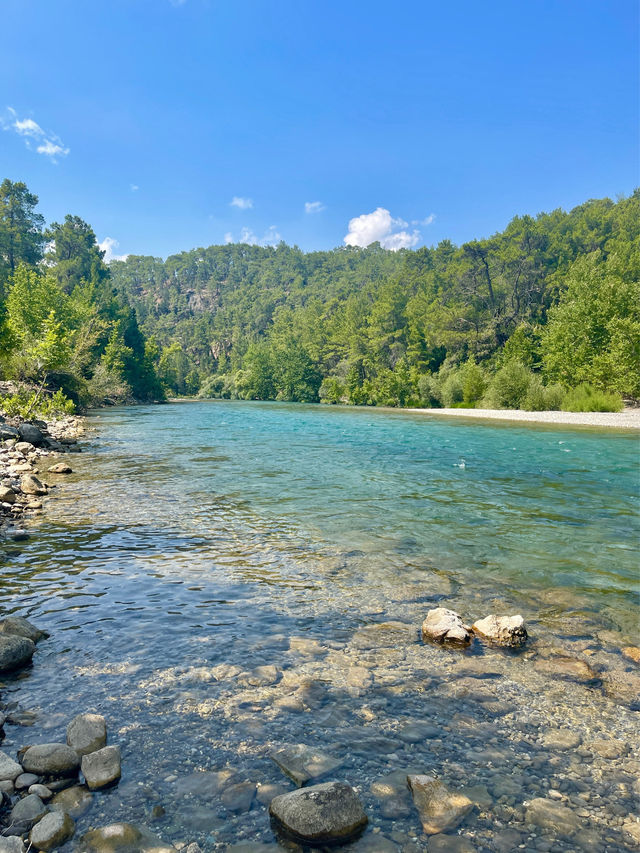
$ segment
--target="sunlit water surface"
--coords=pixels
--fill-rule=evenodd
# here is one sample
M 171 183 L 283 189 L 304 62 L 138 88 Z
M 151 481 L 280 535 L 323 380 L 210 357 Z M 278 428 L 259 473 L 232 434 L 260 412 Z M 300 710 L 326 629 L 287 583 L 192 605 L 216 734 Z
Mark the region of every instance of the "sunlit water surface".
M 121 819 L 145 825 L 174 844 L 197 839 L 206 851 L 242 841 L 274 842 L 265 802 L 271 785 L 292 786 L 268 757 L 274 746 L 291 741 L 322 749 L 344 761 L 336 775 L 358 788 L 370 817 L 370 827 L 357 847 L 382 851 L 427 849 L 419 821 L 404 793 L 386 802 L 372 782 L 397 770 L 432 772 L 452 786 L 485 785 L 488 797 L 458 830 L 476 850 L 634 850 L 624 824 L 637 808 L 638 669 L 620 650 L 638 642 L 638 440 L 617 432 L 449 420 L 405 413 L 283 404 L 202 402 L 103 411 L 93 417 L 83 454 L 70 457 L 75 473 L 62 481 L 24 543 L 3 545 L 1 608 L 27 616 L 52 634 L 38 649 L 32 669 L 5 681 L 3 699 L 36 713 L 33 727 L 7 726 L 6 752 L 26 743 L 63 740 L 66 723 L 79 711 L 96 710 L 107 717 L 111 740 L 123 746 L 123 777 L 119 786 L 97 795 L 77 831 Z M 469 652 L 453 652 L 420 643 L 418 628 L 427 611 L 442 603 L 471 621 L 491 613 L 523 613 L 532 636 L 526 652 L 514 656 L 478 644 Z M 528 827 L 525 803 L 549 792 L 581 819 L 578 835 Z M 253 781 L 263 793 L 246 806 L 246 787 L 216 792 L 212 776 L 192 775 L 226 768 L 237 771 L 228 784 Z M 594 678 L 568 680 L 562 667 L 550 676 L 559 654 L 588 663 Z M 558 746 L 558 733 L 573 736 L 573 747 Z

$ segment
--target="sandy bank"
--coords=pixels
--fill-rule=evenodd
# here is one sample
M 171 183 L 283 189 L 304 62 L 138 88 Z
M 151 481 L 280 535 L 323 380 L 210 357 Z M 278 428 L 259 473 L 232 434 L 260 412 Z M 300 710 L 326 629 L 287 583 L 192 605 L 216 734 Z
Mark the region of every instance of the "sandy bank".
M 559 425 L 584 426 L 640 430 L 640 409 L 628 409 L 618 413 L 592 412 L 569 412 L 555 411 L 533 412 L 517 410 L 468 409 L 461 408 L 442 408 L 438 409 L 408 409 L 407 411 L 439 416 L 502 420 L 507 421 L 541 423 Z

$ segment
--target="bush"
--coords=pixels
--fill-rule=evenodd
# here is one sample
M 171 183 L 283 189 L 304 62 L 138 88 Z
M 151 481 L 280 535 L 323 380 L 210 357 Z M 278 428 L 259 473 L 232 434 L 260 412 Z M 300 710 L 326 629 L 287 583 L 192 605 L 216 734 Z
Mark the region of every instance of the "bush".
M 622 410 L 623 404 L 621 395 L 616 392 L 603 392 L 584 382 L 567 393 L 562 404 L 562 411 L 579 412 L 618 412 Z
M 464 397 L 462 379 L 460 371 L 454 370 L 442 381 L 441 391 L 442 402 L 445 407 L 454 407 L 463 403 Z
M 438 408 L 442 407 L 442 393 L 440 383 L 436 374 L 424 374 L 419 377 L 417 384 L 418 392 L 420 400 L 420 404 L 428 408 Z
M 522 407 L 525 401 L 532 375 L 531 371 L 519 361 L 513 360 L 505 364 L 494 376 L 489 386 L 484 402 L 487 407 L 505 409 L 518 409 Z
M 54 393 L 45 392 L 39 396 L 31 387 L 18 388 L 14 394 L 0 398 L 0 408 L 7 417 L 39 417 L 46 418 L 75 413 L 74 403 L 70 400 L 59 390 Z
M 346 402 L 346 388 L 344 382 L 336 376 L 328 376 L 323 381 L 319 390 L 319 395 L 321 403 L 333 404 L 337 404 L 342 402 Z
M 539 376 L 534 374 L 531 377 L 526 395 L 522 404 L 523 408 L 528 411 L 551 411 L 560 409 L 565 393 L 563 387 L 557 383 L 546 387 Z
M 486 385 L 484 373 L 481 367 L 477 365 L 473 359 L 469 358 L 462 368 L 461 373 L 463 400 L 464 406 L 473 407 L 483 396 L 486 389 Z

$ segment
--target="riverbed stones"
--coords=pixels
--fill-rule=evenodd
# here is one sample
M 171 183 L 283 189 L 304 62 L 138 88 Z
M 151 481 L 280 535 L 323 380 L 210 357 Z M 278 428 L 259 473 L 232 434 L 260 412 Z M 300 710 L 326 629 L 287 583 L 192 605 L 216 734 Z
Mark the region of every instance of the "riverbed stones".
M 25 752 L 22 758 L 23 767 L 28 772 L 43 776 L 64 777 L 72 776 L 76 774 L 80 764 L 79 756 L 72 748 L 65 744 L 52 743 L 31 746 Z
M 67 725 L 66 738 L 67 744 L 76 751 L 79 756 L 83 756 L 101 749 L 106 746 L 107 738 L 106 722 L 102 715 L 90 713 L 85 713 L 77 716 Z
M 256 792 L 256 784 L 248 780 L 228 786 L 221 794 L 221 801 L 224 807 L 229 811 L 235 813 L 243 813 L 249 811 L 253 802 Z
M 93 801 L 93 794 L 84 787 L 79 785 L 74 785 L 55 794 L 49 806 L 53 810 L 67 812 L 71 817 L 76 818 L 80 817 L 88 811 Z
M 487 639 L 496 645 L 509 648 L 517 648 L 524 645 L 528 637 L 523 618 L 521 615 L 502 617 L 493 614 L 475 622 L 472 627 L 473 632 Z
M 574 681 L 593 687 L 601 681 L 598 675 L 584 660 L 564 655 L 555 655 L 550 657 L 536 659 L 533 665 L 534 669 L 543 675 Z
M 426 775 L 408 775 L 407 781 L 425 833 L 429 835 L 435 835 L 457 827 L 474 806 L 472 800 L 462 792 L 449 789 L 444 783 Z
M 6 837 L 0 836 L 0 853 L 25 853 L 24 841 L 18 836 L 13 835 Z
M 0 634 L 23 637 L 34 643 L 38 643 L 42 639 L 48 636 L 46 632 L 39 629 L 25 618 L 17 616 L 9 616 L 0 620 Z
M 277 829 L 299 842 L 310 843 L 314 845 L 345 843 L 357 837 L 364 829 L 368 820 L 357 794 L 348 784 L 340 782 L 330 782 L 297 790 L 274 798 L 270 805 L 269 812 Z
M 43 802 L 50 800 L 53 795 L 51 790 L 46 786 L 42 784 L 36 783 L 29 787 L 28 792 L 30 794 L 35 794 L 40 797 Z
M 15 761 L 8 755 L 4 752 L 0 751 L 0 781 L 9 781 L 13 782 L 21 776 L 23 772 L 22 766 Z M 37 782 L 37 777 L 33 780 Z
M 29 664 L 35 651 L 35 644 L 30 640 L 24 637 L 2 634 L 0 637 L 0 673 L 10 672 Z
M 525 816 L 526 823 L 561 836 L 570 836 L 580 828 L 581 822 L 579 817 L 570 809 L 553 800 L 542 798 L 535 798 L 526 805 Z
M 23 494 L 41 496 L 47 494 L 47 488 L 37 476 L 33 474 L 25 474 L 20 481 L 20 488 Z
M 25 790 L 35 784 L 39 782 L 40 777 L 35 774 L 29 773 L 21 773 L 15 780 L 14 782 L 16 790 Z
M 71 466 L 65 462 L 60 462 L 51 466 L 47 469 L 49 473 L 61 475 L 64 475 L 73 473 Z
M 119 746 L 107 746 L 82 757 L 81 768 L 89 790 L 96 790 L 109 786 L 121 778 L 121 755 Z
M 427 846 L 428 853 L 475 853 L 476 849 L 472 843 L 467 839 L 462 837 L 443 834 L 438 834 L 430 837 Z
M 422 639 L 442 644 L 467 645 L 471 642 L 472 636 L 470 627 L 464 624 L 459 614 L 446 608 L 437 608 L 428 612 L 422 626 Z
M 75 823 L 67 813 L 55 811 L 47 814 L 31 829 L 29 839 L 34 848 L 39 851 L 51 851 L 61 846 L 72 837 L 75 831 Z
M 30 794 L 19 800 L 14 806 L 11 812 L 11 823 L 25 831 L 29 829 L 43 817 L 47 812 L 47 807 L 36 794 Z
M 578 747 L 583 742 L 580 734 L 569 729 L 551 729 L 544 734 L 542 744 L 548 749 L 556 751 L 572 750 Z
M 80 849 L 85 853 L 175 853 L 175 848 L 143 828 L 127 823 L 117 823 L 93 829 L 83 835 L 80 842 Z
M 623 656 L 627 659 L 637 664 L 640 664 L 640 648 L 633 646 L 626 646 L 621 651 Z
M 271 753 L 270 757 L 282 771 L 286 775 L 300 787 L 308 782 L 322 777 L 332 772 L 341 766 L 343 762 L 304 744 L 292 744 L 283 746 Z
M 16 494 L 12 488 L 4 486 L 0 486 L 0 502 L 14 504 L 17 498 Z

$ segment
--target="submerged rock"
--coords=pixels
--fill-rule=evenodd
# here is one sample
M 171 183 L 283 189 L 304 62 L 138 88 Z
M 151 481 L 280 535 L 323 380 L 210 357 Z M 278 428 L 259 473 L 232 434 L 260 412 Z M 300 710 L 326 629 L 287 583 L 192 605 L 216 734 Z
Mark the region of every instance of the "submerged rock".
M 121 758 L 119 746 L 108 746 L 82 757 L 81 768 L 89 790 L 95 790 L 106 787 L 120 779 L 121 775 Z
M 429 776 L 423 775 L 408 775 L 407 781 L 422 823 L 424 832 L 428 835 L 434 835 L 457 827 L 474 806 L 473 801 L 462 792 L 450 790 L 444 783 Z
M 7 634 L 5 635 L 0 635 L 0 673 L 9 672 L 29 664 L 35 651 L 35 644 L 30 640 L 24 637 Z
M 508 617 L 500 617 L 492 614 L 474 623 L 471 629 L 476 633 L 488 639 L 497 645 L 512 648 L 520 647 L 525 644 L 528 637 L 523 618 L 520 614 Z
M 25 831 L 29 829 L 43 817 L 47 812 L 47 807 L 36 794 L 30 794 L 18 801 L 11 811 L 11 824 L 18 826 Z
M 335 770 L 341 766 L 343 762 L 304 744 L 285 745 L 274 752 L 270 756 L 287 777 L 293 780 L 299 787 L 311 780 L 320 778 Z
M 464 624 L 459 614 L 446 608 L 437 608 L 428 612 L 427 616 L 422 625 L 422 639 L 440 643 L 446 643 L 466 645 L 471 642 L 472 636 L 470 627 Z
M 557 655 L 546 658 L 540 658 L 535 660 L 533 665 L 534 669 L 542 674 L 573 681 L 589 685 L 595 685 L 600 683 L 600 677 L 585 661 L 565 655 Z
M 175 848 L 151 833 L 147 830 L 128 823 L 117 823 L 91 830 L 81 837 L 80 848 L 84 853 L 175 853 Z
M 80 764 L 79 756 L 75 751 L 65 744 L 50 743 L 32 746 L 27 749 L 22 758 L 23 767 L 28 772 L 40 775 L 59 777 L 72 776 L 76 774 Z
M 43 817 L 31 830 L 29 839 L 34 848 L 39 851 L 51 851 L 61 846 L 72 837 L 75 831 L 75 824 L 71 817 L 63 812 L 51 812 Z
M 581 822 L 577 815 L 570 809 L 554 801 L 543 798 L 535 798 L 526 805 L 525 819 L 527 823 L 563 836 L 570 836 L 580 828 Z
M 78 785 L 74 785 L 55 794 L 50 804 L 52 810 L 67 812 L 72 818 L 78 818 L 88 811 L 92 803 L 93 795 L 85 788 Z
M 106 745 L 107 738 L 106 723 L 104 717 L 98 714 L 86 713 L 76 716 L 67 727 L 66 738 L 67 744 L 81 756 L 97 751 Z
M 17 636 L 25 638 L 35 643 L 44 638 L 48 637 L 47 632 L 40 630 L 25 618 L 17 616 L 9 616 L 0 620 L 0 633 L 13 636 Z
M 310 843 L 314 845 L 344 843 L 357 837 L 364 829 L 368 820 L 361 803 L 354 790 L 347 783 L 331 782 L 309 787 L 278 796 L 271 802 L 269 811 L 277 828 L 297 841 Z
M 640 648 L 633 646 L 627 646 L 621 650 L 624 657 L 633 662 L 640 665 Z

